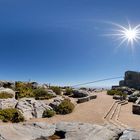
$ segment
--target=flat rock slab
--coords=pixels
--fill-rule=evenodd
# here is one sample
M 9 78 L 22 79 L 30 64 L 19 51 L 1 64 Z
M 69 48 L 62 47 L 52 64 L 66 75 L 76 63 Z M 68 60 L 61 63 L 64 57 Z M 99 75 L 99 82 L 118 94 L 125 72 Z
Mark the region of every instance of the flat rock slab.
M 62 139 L 71 140 L 111 140 L 109 139 L 114 140 L 119 137 L 120 133 L 123 131 L 114 126 L 110 125 L 95 125 L 86 123 L 70 122 L 62 122 L 55 124 L 50 124 L 43 122 L 37 122 L 35 123 L 8 124 L 0 125 L 0 140 L 37 140 L 46 139 L 50 136 L 57 132 L 62 132 L 65 134 L 65 138 Z
M 125 130 L 123 133 L 123 134 L 120 138 L 119 140 L 140 140 L 140 131 L 130 130 Z

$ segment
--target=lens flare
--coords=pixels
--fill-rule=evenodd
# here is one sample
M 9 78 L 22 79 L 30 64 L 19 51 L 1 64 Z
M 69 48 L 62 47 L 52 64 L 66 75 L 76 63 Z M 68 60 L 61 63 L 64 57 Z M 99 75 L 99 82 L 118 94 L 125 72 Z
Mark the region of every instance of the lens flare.
M 132 49 L 134 49 L 134 46 L 136 42 L 137 44 L 140 39 L 140 24 L 136 25 L 138 26 L 131 27 L 133 26 L 128 23 L 128 26 L 126 27 L 119 24 L 114 23 L 110 22 L 112 23 L 109 23 L 113 25 L 117 28 L 112 30 L 113 33 L 107 34 L 104 35 L 109 36 L 115 37 L 115 39 L 120 40 L 120 42 L 119 46 L 123 45 L 125 43 L 128 45 L 126 46 L 131 46 Z

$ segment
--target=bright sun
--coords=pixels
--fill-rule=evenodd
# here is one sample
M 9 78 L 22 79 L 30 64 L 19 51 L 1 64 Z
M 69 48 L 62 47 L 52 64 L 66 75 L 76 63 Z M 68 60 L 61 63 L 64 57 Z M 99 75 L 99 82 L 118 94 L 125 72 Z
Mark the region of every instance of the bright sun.
M 118 28 L 115 30 L 113 30 L 114 32 L 110 34 L 105 34 L 108 36 L 114 36 L 115 38 L 120 40 L 120 42 L 119 46 L 120 46 L 125 43 L 127 43 L 127 45 L 130 45 L 133 49 L 134 47 L 134 43 L 138 43 L 138 42 L 140 39 L 140 24 L 134 27 L 132 27 L 128 22 L 128 27 L 125 27 L 121 25 L 115 23 L 111 23 L 111 24 L 116 26 Z

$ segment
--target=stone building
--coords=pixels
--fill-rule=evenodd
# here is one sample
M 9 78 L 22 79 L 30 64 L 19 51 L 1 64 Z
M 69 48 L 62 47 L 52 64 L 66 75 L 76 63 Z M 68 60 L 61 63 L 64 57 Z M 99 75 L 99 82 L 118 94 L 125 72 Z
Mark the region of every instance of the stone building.
M 119 86 L 126 86 L 131 88 L 140 89 L 140 72 L 130 71 L 126 71 L 125 74 L 124 80 L 120 81 Z

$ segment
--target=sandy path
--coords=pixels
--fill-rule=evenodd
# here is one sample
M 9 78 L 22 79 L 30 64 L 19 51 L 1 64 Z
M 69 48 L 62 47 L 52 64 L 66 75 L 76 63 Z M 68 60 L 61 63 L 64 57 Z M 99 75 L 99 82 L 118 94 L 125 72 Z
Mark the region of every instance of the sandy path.
M 132 113 L 132 103 L 129 103 L 121 107 L 121 109 L 119 119 L 121 122 L 133 128 L 138 129 L 140 130 L 140 115 L 136 115 Z
M 44 121 L 50 123 L 55 123 L 61 121 L 77 121 L 91 123 L 96 123 L 100 124 L 104 122 L 103 119 L 103 117 L 108 110 L 109 108 L 112 104 L 114 100 L 113 100 L 111 96 L 106 95 L 106 92 L 100 92 L 102 93 L 97 93 L 97 99 L 94 99 L 88 102 L 82 103 L 83 104 L 79 104 L 75 107 L 75 111 L 74 109 L 73 113 L 65 115 L 57 115 L 51 118 L 47 118 L 43 119 L 42 118 L 38 119 L 34 119 L 30 120 L 30 122 L 35 121 Z

